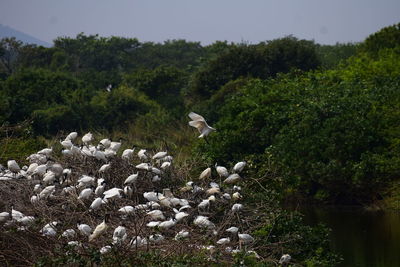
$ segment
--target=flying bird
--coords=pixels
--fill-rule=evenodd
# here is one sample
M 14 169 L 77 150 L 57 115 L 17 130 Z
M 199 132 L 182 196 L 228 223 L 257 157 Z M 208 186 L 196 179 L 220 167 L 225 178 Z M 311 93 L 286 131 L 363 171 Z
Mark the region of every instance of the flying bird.
M 191 112 L 187 115 L 193 120 L 189 122 L 189 125 L 196 128 L 200 133 L 199 139 L 205 137 L 211 133 L 212 131 L 216 131 L 216 129 L 208 125 L 204 118 L 200 115 L 193 112 Z

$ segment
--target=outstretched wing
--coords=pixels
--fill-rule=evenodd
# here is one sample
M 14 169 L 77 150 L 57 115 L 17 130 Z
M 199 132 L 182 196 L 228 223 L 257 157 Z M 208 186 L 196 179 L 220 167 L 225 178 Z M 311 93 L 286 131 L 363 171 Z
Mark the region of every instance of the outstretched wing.
M 187 115 L 194 121 L 205 121 L 204 117 L 203 117 L 200 115 L 193 112 L 191 112 Z
M 197 128 L 200 133 L 202 133 L 203 130 L 206 125 L 204 121 L 190 121 L 189 124 L 191 126 Z

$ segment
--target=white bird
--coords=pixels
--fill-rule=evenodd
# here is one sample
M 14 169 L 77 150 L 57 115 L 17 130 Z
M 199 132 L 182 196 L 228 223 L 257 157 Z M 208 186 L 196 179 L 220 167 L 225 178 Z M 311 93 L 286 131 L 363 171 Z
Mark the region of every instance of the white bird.
M 234 191 L 241 191 L 241 187 L 236 185 L 234 185 L 233 188 Z
M 146 226 L 151 228 L 156 227 L 162 222 L 158 221 L 150 221 L 150 222 L 146 224 Z
M 37 163 L 34 163 L 30 164 L 26 172 L 29 176 L 30 175 L 33 174 L 35 170 L 38 166 L 38 165 Z
M 211 229 L 215 228 L 215 224 L 211 222 L 208 218 L 209 217 L 201 216 L 197 216 L 194 222 L 195 225 L 200 227 L 203 228 Z
M 23 225 L 27 226 L 28 225 L 34 222 L 35 218 L 34 216 L 25 216 L 21 218 L 17 221 Z
M 104 148 L 109 148 L 111 144 L 111 140 L 110 140 L 107 138 L 103 139 L 99 142 Z
M 189 205 L 186 205 L 182 206 L 179 210 L 179 212 L 189 209 L 193 208 Z
M 93 152 L 86 146 L 82 146 L 80 150 L 80 151 L 82 155 L 87 157 L 91 157 L 93 156 Z
M 130 185 L 126 185 L 128 186 L 125 186 L 123 190 L 124 194 L 127 198 L 131 198 L 133 194 L 133 189 Z
M 146 214 L 151 217 L 152 220 L 165 220 L 165 217 L 162 211 L 160 210 L 153 210 L 146 213 Z
M 113 235 L 113 244 L 120 244 L 126 240 L 127 236 L 126 228 L 123 226 L 119 226 L 114 230 Z
M 103 221 L 103 222 L 96 226 L 95 230 L 93 232 L 89 237 L 89 242 L 90 242 L 102 235 L 108 228 L 108 224 L 107 224 L 109 216 L 107 213 Z
M 174 209 L 175 214 L 175 218 L 177 222 L 181 221 L 182 219 L 188 216 L 189 216 L 189 214 L 185 212 L 181 211 L 179 211 L 174 208 L 173 211 Z
M 147 153 L 146 155 L 146 151 L 145 149 L 141 149 L 137 154 L 140 160 L 147 160 L 148 158 Z
M 165 238 L 160 234 L 153 234 L 155 235 L 150 235 L 149 237 L 149 241 L 154 243 L 158 243 L 162 242 Z
M 235 174 L 232 174 L 226 178 L 223 182 L 227 184 L 233 184 L 239 181 L 241 178 L 237 173 L 233 173 Z
M 78 179 L 77 183 L 78 181 L 78 187 L 85 187 L 95 185 L 95 178 L 87 175 L 83 175 Z
M 122 154 L 121 158 L 126 160 L 130 160 L 133 156 L 134 150 L 136 149 L 132 148 L 134 149 L 125 149 Z
M 220 245 L 228 245 L 226 244 L 230 243 L 230 239 L 229 237 L 227 238 L 223 238 L 219 239 L 216 243 Z
M 189 237 L 189 232 L 185 230 L 182 230 L 176 234 L 174 239 L 178 241 L 179 240 L 185 239 L 185 238 Z
M 206 192 L 207 195 L 219 194 L 220 192 L 220 188 L 218 187 L 213 187 L 209 188 Z
M 41 187 L 42 189 L 40 182 L 38 185 L 37 183 L 34 187 L 33 192 L 35 193 L 39 193 L 41 191 Z
M 231 195 L 228 193 L 224 193 L 222 196 L 224 199 L 229 200 L 231 199 Z
M 99 209 L 103 203 L 103 201 L 101 197 L 97 197 L 91 204 L 89 208 L 89 209 L 94 210 Z
M 75 154 L 69 149 L 63 149 L 61 152 L 63 156 L 67 157 L 71 157 Z
M 200 134 L 199 138 L 202 138 L 210 134 L 211 132 L 217 130 L 214 128 L 209 126 L 205 120 L 202 116 L 193 112 L 190 112 L 188 116 L 193 120 L 189 122 L 190 127 L 191 126 L 197 128 Z
M 160 169 L 159 171 L 159 169 L 155 167 L 151 167 L 151 172 L 152 172 L 157 175 L 161 175 L 162 173 Z
M 53 184 L 52 186 L 48 186 L 43 189 L 39 194 L 39 199 L 45 199 L 49 197 L 55 190 L 55 186 Z
M 78 146 L 73 145 L 70 150 L 73 156 L 74 155 L 76 156 L 81 155 L 81 151 Z
M 134 248 L 142 246 L 147 244 L 147 240 L 144 238 L 139 237 L 141 236 L 136 236 L 132 238 L 129 244 L 132 248 Z
M 242 244 L 249 244 L 253 242 L 254 242 L 254 238 L 251 235 L 247 234 L 238 234 L 239 242 Z
M 108 92 L 111 92 L 112 88 L 112 84 L 109 84 L 106 88 L 107 93 Z
M 129 176 L 128 177 L 124 182 L 124 185 L 128 184 L 135 183 L 138 177 L 138 173 L 135 173 Z
M 44 174 L 43 179 L 43 183 L 46 184 L 50 184 L 54 182 L 56 177 L 55 173 L 52 171 L 48 171 Z
M 8 212 L 1 212 L 0 215 L 0 223 L 6 222 L 10 217 L 10 213 Z
M 112 248 L 110 245 L 107 245 L 103 247 L 99 250 L 100 254 L 102 254 L 102 255 L 110 252 Z
M 159 152 L 155 154 L 152 158 L 154 160 L 160 159 L 165 157 L 167 154 L 167 152 Z
M 229 173 L 226 167 L 221 166 L 217 166 L 217 164 L 215 164 L 215 166 L 216 170 L 218 174 L 222 179 L 222 177 L 225 178 L 229 176 Z
M 82 137 L 82 141 L 85 145 L 89 145 L 93 140 L 93 135 L 89 132 L 87 133 Z
M 45 148 L 41 150 L 36 153 L 39 154 L 43 155 L 47 157 L 51 157 L 50 156 L 53 151 L 53 149 L 51 148 Z
M 229 228 L 225 230 L 225 231 L 229 232 L 233 234 L 236 234 L 239 230 L 239 228 L 234 226 L 233 226 Z
M 56 229 L 55 227 L 57 226 L 58 222 L 54 221 L 52 222 L 47 224 L 42 228 L 40 232 L 45 236 L 55 236 L 56 234 Z
M 11 216 L 14 221 L 18 221 L 20 219 L 25 216 L 23 213 L 17 210 L 15 210 L 12 206 L 11 211 Z
M 234 212 L 238 212 L 243 209 L 243 205 L 238 203 L 237 203 L 233 205 L 231 210 Z
M 79 223 L 78 222 L 77 227 L 79 231 L 82 235 L 89 236 L 92 232 L 92 230 L 90 226 L 86 224 L 82 224 Z
M 176 221 L 175 220 L 171 218 L 170 220 L 164 221 L 162 222 L 157 226 L 161 229 L 168 229 L 172 227 L 176 224 Z
M 235 200 L 240 200 L 242 197 L 242 195 L 238 192 L 236 192 L 232 194 L 232 195 L 233 200 L 237 201 Z
M 73 145 L 72 141 L 70 140 L 62 140 L 64 141 L 60 141 L 60 143 L 64 148 L 70 150 Z
M 41 177 L 45 175 L 43 174 L 45 174 L 47 169 L 47 165 L 45 164 L 40 164 L 42 165 L 38 165 L 35 170 L 34 169 L 33 175 L 37 175 Z
M 53 227 L 51 226 L 47 226 L 46 224 L 46 226 L 42 228 L 43 229 L 39 231 L 45 236 L 55 236 L 57 234 L 57 230 Z
M 7 166 L 10 171 L 14 173 L 18 173 L 21 170 L 18 164 L 15 160 L 8 160 L 7 162 Z
M 104 192 L 105 188 L 105 184 L 104 180 L 101 184 L 96 187 L 95 191 L 95 195 L 98 197 L 102 196 Z
M 104 173 L 108 171 L 111 167 L 111 164 L 105 164 L 101 166 L 99 170 L 99 173 Z
M 109 149 L 110 149 L 115 152 L 119 152 L 117 151 L 119 150 L 121 146 L 121 142 L 117 142 L 113 141 L 114 142 L 111 142 Z
M 155 183 L 161 181 L 161 177 L 157 175 L 155 175 L 154 177 L 153 175 L 152 182 L 154 182 Z
M 87 189 L 83 189 L 80 193 L 78 197 L 78 199 L 82 200 L 83 199 L 89 199 L 90 197 L 93 193 L 93 189 L 91 188 L 85 188 Z
M 204 170 L 202 172 L 199 177 L 201 179 L 210 178 L 211 176 L 211 168 L 207 167 L 209 168 L 207 168 Z
M 171 162 L 167 161 L 165 162 L 163 162 L 161 166 L 161 170 L 162 169 L 164 170 L 167 169 L 171 166 Z
M 136 165 L 135 168 L 144 170 L 149 171 L 151 170 L 151 166 L 147 163 L 143 163 Z
M 291 258 L 292 257 L 288 254 L 284 254 L 284 256 L 283 254 L 279 261 L 279 264 L 285 264 L 290 262 Z
M 233 170 L 234 172 L 239 173 L 243 170 L 246 165 L 246 162 L 242 161 L 243 162 L 239 162 L 235 164 Z
M 129 205 L 125 206 L 119 209 L 118 211 L 126 215 L 131 214 L 133 214 L 135 210 L 136 209 L 132 206 Z
M 66 186 L 68 187 L 64 187 L 62 191 L 62 195 L 71 195 L 76 194 L 76 188 L 73 186 Z
M 68 229 L 66 230 L 62 233 L 62 237 L 67 238 L 74 238 L 76 235 L 76 233 L 74 229 Z
M 63 173 L 64 169 L 61 164 L 57 163 L 55 163 L 51 165 L 49 169 L 54 173 L 56 177 L 60 177 Z
M 73 141 L 78 135 L 78 133 L 76 132 L 72 132 L 64 139 L 67 140 Z
M 123 191 L 122 189 L 114 187 L 115 188 L 112 188 L 108 190 L 103 193 L 104 195 L 104 199 L 111 199 L 118 198 L 122 198 L 121 194 Z
M 152 192 L 147 192 L 143 193 L 144 198 L 145 198 L 149 201 L 158 201 L 159 199 L 158 195 L 162 195 L 155 192 L 151 191 Z
M 198 209 L 202 209 L 203 210 L 207 209 L 210 205 L 210 200 L 208 199 L 204 199 L 206 200 L 201 200 L 203 201 L 198 204 Z
M 102 161 L 107 162 L 107 158 L 105 152 L 104 152 L 100 150 L 95 150 L 93 154 L 93 155 L 97 160 L 101 160 Z

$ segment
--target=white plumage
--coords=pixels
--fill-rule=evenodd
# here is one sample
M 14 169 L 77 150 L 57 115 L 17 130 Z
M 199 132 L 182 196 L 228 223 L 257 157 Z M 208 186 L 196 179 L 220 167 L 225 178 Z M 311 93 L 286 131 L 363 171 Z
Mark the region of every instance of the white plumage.
M 233 167 L 234 172 L 239 173 L 243 170 L 246 165 L 246 162 L 239 162 L 235 164 L 234 169 Z
M 199 138 L 202 138 L 210 134 L 211 132 L 217 130 L 214 128 L 209 126 L 205 120 L 202 116 L 193 112 L 190 112 L 188 116 L 193 120 L 189 122 L 190 127 L 191 126 L 197 128 L 200 134 Z
M 239 181 L 240 180 L 240 176 L 236 173 L 235 173 L 233 174 L 232 174 L 227 178 L 223 181 L 224 183 L 229 184 L 233 184 Z
M 210 178 L 211 176 L 211 168 L 207 167 L 209 168 L 207 168 L 204 170 L 202 172 L 199 177 L 201 179 Z
M 103 203 L 103 202 L 102 198 L 98 197 L 91 203 L 90 208 L 92 210 L 96 210 L 100 208 Z
M 77 227 L 79 231 L 82 235 L 89 236 L 91 234 L 92 230 L 90 226 L 86 224 L 78 224 Z
M 289 254 L 286 254 L 282 255 L 282 256 L 279 261 L 279 264 L 289 263 L 291 259 L 291 256 Z
M 14 173 L 18 173 L 21 170 L 18 164 L 15 160 L 8 160 L 7 162 L 7 166 L 10 171 Z
M 89 237 L 89 242 L 90 242 L 102 235 L 108 228 L 108 223 L 107 225 L 106 220 L 103 221 L 103 222 L 96 226 L 95 230 L 93 232 Z

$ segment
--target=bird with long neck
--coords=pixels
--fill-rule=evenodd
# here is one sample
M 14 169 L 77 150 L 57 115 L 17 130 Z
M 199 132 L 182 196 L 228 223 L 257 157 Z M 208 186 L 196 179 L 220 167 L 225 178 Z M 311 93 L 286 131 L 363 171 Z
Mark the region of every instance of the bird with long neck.
M 109 214 L 106 214 L 104 219 L 103 222 L 96 226 L 95 230 L 93 232 L 89 237 L 89 242 L 91 242 L 95 239 L 102 235 L 108 228 L 108 224 L 107 224 L 109 220 L 110 216 Z

